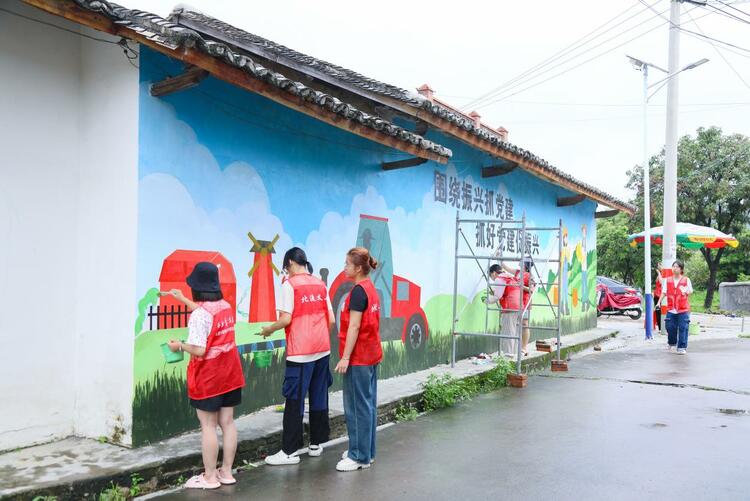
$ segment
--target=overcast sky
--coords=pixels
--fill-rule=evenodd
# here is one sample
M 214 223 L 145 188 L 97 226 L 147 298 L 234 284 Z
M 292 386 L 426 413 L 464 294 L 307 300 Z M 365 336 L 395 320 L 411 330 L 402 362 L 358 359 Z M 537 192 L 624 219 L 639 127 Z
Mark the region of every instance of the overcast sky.
M 291 0 L 280 2 L 250 2 L 223 0 L 193 0 L 190 5 L 205 13 L 299 51 L 357 71 L 365 75 L 412 90 L 428 82 L 443 99 L 459 107 L 492 90 L 562 50 L 620 14 L 616 20 L 583 40 L 583 45 L 541 67 L 542 75 L 506 90 L 502 99 L 479 108 L 483 121 L 492 126 L 506 126 L 511 140 L 578 178 L 625 199 L 631 197 L 625 186 L 627 169 L 642 161 L 641 74 L 626 61 L 625 53 L 667 68 L 668 23 L 637 0 L 516 1 L 488 2 L 415 2 L 384 0 L 374 3 L 343 0 L 316 2 Z M 750 134 L 750 25 L 713 10 L 683 3 L 683 27 L 742 48 L 713 45 L 688 34 L 681 34 L 680 66 L 707 57 L 711 62 L 680 75 L 679 135 L 694 133 L 699 126 L 719 125 L 727 133 Z M 656 153 L 664 144 L 666 86 L 651 99 L 649 107 L 649 153 Z M 121 4 L 166 16 L 176 3 L 168 0 L 120 0 Z M 750 2 L 735 2 L 732 6 L 749 14 L 715 3 L 727 13 L 750 21 Z M 668 17 L 668 0 L 648 0 L 648 4 Z M 661 73 L 651 72 L 651 83 L 661 78 Z M 561 72 L 565 74 L 526 89 Z

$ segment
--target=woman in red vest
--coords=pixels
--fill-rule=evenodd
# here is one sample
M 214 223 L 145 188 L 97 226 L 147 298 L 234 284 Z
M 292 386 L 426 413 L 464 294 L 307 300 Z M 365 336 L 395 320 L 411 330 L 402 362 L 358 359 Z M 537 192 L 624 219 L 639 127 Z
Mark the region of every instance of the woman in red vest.
M 380 309 L 380 300 L 374 285 L 368 277 L 370 271 L 376 268 L 378 263 L 364 247 L 352 248 L 347 254 L 344 272 L 355 284 L 347 297 L 341 314 L 339 335 L 339 350 L 340 360 L 335 368 L 336 372 L 344 375 L 343 388 L 344 409 L 350 445 L 335 468 L 339 471 L 352 471 L 369 468 L 375 457 L 375 451 L 377 419 L 377 367 L 383 356 L 379 331 Z
M 321 444 L 329 440 L 328 389 L 333 382 L 329 366 L 330 350 L 330 333 L 335 321 L 326 287 L 322 280 L 312 275 L 313 270 L 303 249 L 295 247 L 286 252 L 283 261 L 283 269 L 290 277 L 283 282 L 278 321 L 261 329 L 261 335 L 265 337 L 284 327 L 286 335 L 286 366 L 282 392 L 286 400 L 283 419 L 282 450 L 273 455 L 266 457 L 265 462 L 270 465 L 287 465 L 299 463 L 300 459 L 296 452 L 303 447 L 303 421 L 305 396 L 309 398 L 310 443 L 308 454 L 315 457 L 320 456 L 323 450 Z
M 204 473 L 192 477 L 186 484 L 186 488 L 215 489 L 224 484 L 233 484 L 237 482 L 232 475 L 232 466 L 237 447 L 237 432 L 233 417 L 233 408 L 241 403 L 241 390 L 245 383 L 239 355 L 235 341 L 235 314 L 231 306 L 224 299 L 220 288 L 218 268 L 213 263 L 199 262 L 185 281 L 191 288 L 194 303 L 188 300 L 177 290 L 169 292 L 193 309 L 188 322 L 188 342 L 172 340 L 167 344 L 173 352 L 184 351 L 191 355 L 187 373 L 187 386 L 190 403 L 196 410 L 201 426 Z M 221 469 L 217 469 L 218 450 L 217 425 L 221 427 L 223 439 L 223 456 Z
M 668 336 L 668 348 L 670 352 L 676 345 L 678 354 L 686 355 L 690 317 L 690 311 L 689 296 L 693 291 L 690 279 L 684 275 L 684 264 L 679 259 L 672 264 L 672 277 L 666 277 L 667 314 L 665 324 Z M 664 294 L 659 299 L 659 305 Z

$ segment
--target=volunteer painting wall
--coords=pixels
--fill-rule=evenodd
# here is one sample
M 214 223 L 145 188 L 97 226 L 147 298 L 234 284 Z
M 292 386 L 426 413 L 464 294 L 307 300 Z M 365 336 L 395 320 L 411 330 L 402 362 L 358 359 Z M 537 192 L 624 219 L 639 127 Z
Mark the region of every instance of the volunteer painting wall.
M 379 371 L 382 379 L 447 362 L 450 352 L 456 210 L 463 216 L 482 220 L 526 217 L 528 226 L 557 226 L 561 217 L 564 225 L 564 287 L 537 292 L 536 302 L 562 294 L 565 306 L 564 327 L 569 333 L 595 324 L 595 245 L 594 204 L 589 201 L 559 210 L 555 198 L 571 193 L 518 170 L 501 177 L 481 179 L 480 168 L 491 159 L 463 144 L 439 135 L 434 138 L 454 151 L 453 161 L 444 166 L 431 162 L 405 169 L 383 172 L 380 163 L 405 158 L 404 154 L 358 137 L 211 78 L 192 89 L 159 98 L 149 96 L 149 84 L 182 70 L 175 62 L 144 48 L 140 58 L 138 242 L 134 325 L 133 443 L 143 444 L 196 427 L 195 415 L 185 399 L 185 361 L 167 364 L 160 345 L 170 338 L 185 339 L 188 313 L 180 305 L 158 295 L 158 291 L 179 286 L 197 261 L 208 260 L 220 265 L 222 289 L 236 309 L 236 332 L 247 383 L 240 412 L 245 413 L 281 401 L 280 387 L 283 375 L 283 331 L 265 340 L 256 335 L 262 325 L 275 320 L 275 304 L 281 281 L 279 270 L 284 252 L 295 244 L 304 248 L 317 274 L 328 284 L 334 309 L 338 311 L 350 286 L 341 274 L 346 250 L 356 245 L 367 246 L 382 264 L 372 278 L 381 293 L 385 358 Z M 558 239 L 550 232 L 533 232 L 521 243 L 517 233 L 487 221 L 465 227 L 474 252 L 514 255 L 525 245 L 538 261 L 540 280 L 554 283 L 559 269 L 542 261 L 560 257 Z M 488 319 L 480 300 L 484 287 L 475 261 L 461 264 L 458 304 L 460 328 L 498 330 L 497 316 Z M 496 343 L 482 338 L 460 338 L 459 349 L 463 356 L 496 349 Z M 552 325 L 552 313 L 541 308 L 531 314 L 534 325 Z

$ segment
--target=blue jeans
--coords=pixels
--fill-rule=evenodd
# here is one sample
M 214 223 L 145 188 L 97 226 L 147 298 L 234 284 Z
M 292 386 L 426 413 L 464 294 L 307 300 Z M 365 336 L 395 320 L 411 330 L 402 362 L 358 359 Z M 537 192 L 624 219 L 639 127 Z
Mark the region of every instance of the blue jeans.
M 668 335 L 668 343 L 671 347 L 677 345 L 677 349 L 686 349 L 688 342 L 688 335 L 690 319 L 689 312 L 676 314 L 671 312 L 666 314 L 665 325 Z
M 286 400 L 283 419 L 282 450 L 290 456 L 303 446 L 303 422 L 305 397 L 308 397 L 309 403 L 310 445 L 317 445 L 328 441 L 330 432 L 328 410 L 328 389 L 333 381 L 329 366 L 330 355 L 315 361 L 302 363 L 287 361 L 282 389 L 282 393 Z
M 344 375 L 343 384 L 343 401 L 349 441 L 348 456 L 353 460 L 363 464 L 368 464 L 375 458 L 376 446 L 377 411 L 377 365 L 371 366 L 350 366 Z

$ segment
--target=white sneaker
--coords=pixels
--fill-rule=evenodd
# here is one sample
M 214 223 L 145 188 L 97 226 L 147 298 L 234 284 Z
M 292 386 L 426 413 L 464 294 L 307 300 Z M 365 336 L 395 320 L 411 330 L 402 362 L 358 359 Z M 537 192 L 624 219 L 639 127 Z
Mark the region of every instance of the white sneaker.
M 308 448 L 308 455 L 312 457 L 320 457 L 323 451 L 323 447 L 319 445 L 310 445 Z
M 667 345 L 667 351 L 670 352 L 676 347 L 672 345 Z
M 269 465 L 292 465 L 300 463 L 300 458 L 295 455 L 288 455 L 281 450 L 277 453 L 273 455 L 265 457 L 265 463 Z
M 343 460 L 348 458 L 348 450 L 344 450 L 341 456 L 342 461 Z M 373 464 L 375 462 L 375 458 L 371 458 L 370 463 L 371 464 Z
M 676 352 L 677 354 L 682 355 L 686 355 L 686 353 L 687 353 L 685 348 L 678 348 Z
M 347 457 L 337 463 L 336 468 L 337 471 L 346 472 L 354 471 L 362 469 L 366 469 L 370 467 L 370 464 L 359 463 Z

